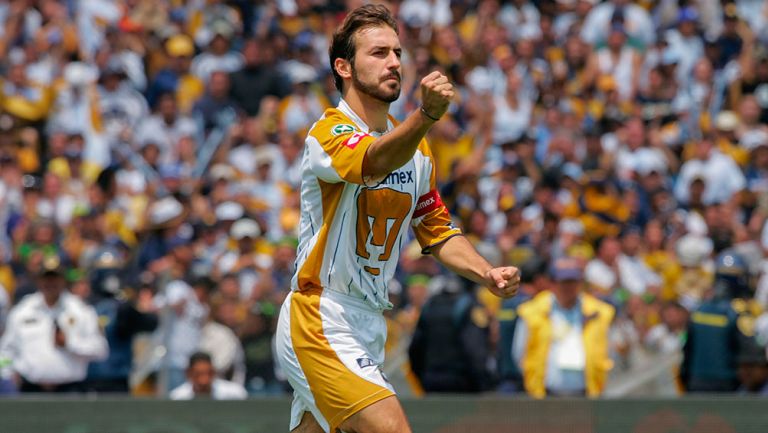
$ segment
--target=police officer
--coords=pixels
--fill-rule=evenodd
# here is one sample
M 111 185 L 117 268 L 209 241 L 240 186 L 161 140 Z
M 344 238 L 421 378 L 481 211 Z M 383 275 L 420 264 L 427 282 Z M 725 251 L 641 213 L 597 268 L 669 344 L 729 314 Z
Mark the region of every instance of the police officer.
M 103 328 L 110 350 L 109 357 L 105 360 L 93 363 L 89 366 L 87 379 L 84 384 L 85 390 L 95 392 L 129 392 L 128 380 L 133 360 L 132 342 L 135 335 L 141 332 L 149 332 L 157 328 L 158 318 L 151 310 L 151 293 L 148 288 L 143 288 L 135 299 L 123 288 L 121 271 L 123 267 L 122 256 L 117 249 L 105 248 L 96 253 L 91 270 L 92 303 L 98 315 L 100 324 Z
M 5 333 L 0 340 L 0 359 L 9 360 L 13 370 L 18 375 L 21 392 L 71 392 L 80 390 L 81 381 L 85 378 L 89 361 L 106 359 L 108 352 L 107 342 L 101 334 L 95 310 L 67 291 L 63 268 L 57 255 L 43 259 L 41 271 L 37 280 L 38 291 L 25 297 L 10 313 Z
M 432 283 L 438 285 L 438 292 L 427 301 L 422 311 L 409 347 L 409 357 L 412 370 L 426 392 L 482 392 L 490 387 L 491 378 L 487 366 L 490 354 L 489 339 L 489 330 L 490 318 L 484 307 L 477 300 L 473 291 L 465 289 L 461 281 L 437 276 Z
M 503 301 L 497 315 L 499 326 L 499 340 L 497 348 L 497 360 L 499 379 L 498 391 L 504 393 L 525 392 L 522 374 L 512 355 L 513 347 L 514 333 L 518 318 L 518 306 L 531 299 L 540 292 L 547 289 L 550 283 L 548 276 L 546 261 L 537 256 L 532 256 L 521 265 L 521 286 L 517 295 Z
M 748 299 L 751 293 L 749 284 L 747 263 L 744 258 L 733 250 L 728 249 L 720 253 L 716 259 L 715 277 L 714 286 L 707 298 L 692 315 L 688 325 L 683 362 L 681 366 L 680 377 L 683 388 L 689 392 L 732 392 L 738 388 L 737 369 L 737 359 L 741 334 L 749 334 L 753 332 L 754 320 L 751 316 Z

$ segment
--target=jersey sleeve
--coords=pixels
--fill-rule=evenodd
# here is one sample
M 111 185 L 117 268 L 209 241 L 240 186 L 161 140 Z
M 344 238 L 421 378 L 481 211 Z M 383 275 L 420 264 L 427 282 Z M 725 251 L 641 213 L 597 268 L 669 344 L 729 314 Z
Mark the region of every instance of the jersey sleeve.
M 436 172 L 434 160 L 426 142 L 422 141 L 419 150 L 425 155 L 424 166 L 425 172 L 429 173 L 428 180 L 421 188 L 422 195 L 417 199 L 412 221 L 412 226 L 417 240 L 422 248 L 422 253 L 428 254 L 431 248 L 454 236 L 462 234 L 461 230 L 454 226 L 449 213 L 440 196 L 436 183 Z
M 359 184 L 371 183 L 369 179 L 364 179 L 362 171 L 363 161 L 369 146 L 377 138 L 360 130 L 348 120 L 336 115 L 324 118 L 317 122 L 309 132 L 306 141 L 310 169 L 320 179 L 329 183 L 345 182 Z

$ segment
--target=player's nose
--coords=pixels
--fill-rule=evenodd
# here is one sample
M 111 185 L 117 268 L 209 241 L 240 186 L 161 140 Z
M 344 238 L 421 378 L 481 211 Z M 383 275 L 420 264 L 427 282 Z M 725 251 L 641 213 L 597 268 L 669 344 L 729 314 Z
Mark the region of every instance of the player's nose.
M 390 52 L 387 58 L 387 62 L 386 64 L 388 69 L 391 70 L 395 70 L 400 68 L 401 64 L 400 59 L 394 51 L 390 51 Z

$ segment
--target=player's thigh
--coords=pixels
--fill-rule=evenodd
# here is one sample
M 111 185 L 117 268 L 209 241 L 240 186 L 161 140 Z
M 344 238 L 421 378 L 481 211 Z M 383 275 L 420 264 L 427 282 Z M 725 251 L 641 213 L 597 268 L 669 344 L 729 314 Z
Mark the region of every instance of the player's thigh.
M 319 424 L 311 413 L 312 412 L 305 411 L 298 426 L 291 431 L 291 433 L 325 433 L 323 429 Z
M 348 418 L 340 425 L 340 429 L 345 433 L 411 433 L 411 429 L 408 423 L 404 412 L 397 398 L 393 395 L 378 401 L 366 407 L 352 415 Z

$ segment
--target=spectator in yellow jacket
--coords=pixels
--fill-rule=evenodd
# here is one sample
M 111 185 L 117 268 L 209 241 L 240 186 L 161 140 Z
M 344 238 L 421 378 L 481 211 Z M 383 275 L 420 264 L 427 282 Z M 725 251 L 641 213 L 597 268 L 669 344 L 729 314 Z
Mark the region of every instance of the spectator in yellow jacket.
M 534 398 L 543 398 L 547 396 L 599 396 L 605 388 L 609 370 L 613 367 L 609 354 L 609 331 L 614 315 L 613 307 L 582 291 L 583 281 L 582 270 L 578 260 L 571 258 L 562 258 L 555 261 L 551 273 L 556 283 L 550 291 L 545 291 L 520 306 L 518 311 L 521 319 L 516 326 L 513 355 L 523 374 L 524 385 L 527 393 Z

